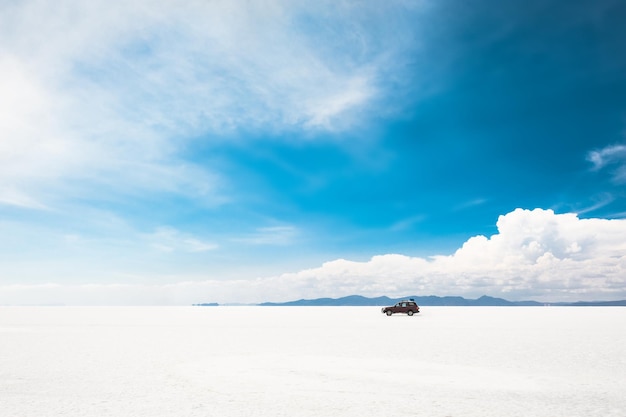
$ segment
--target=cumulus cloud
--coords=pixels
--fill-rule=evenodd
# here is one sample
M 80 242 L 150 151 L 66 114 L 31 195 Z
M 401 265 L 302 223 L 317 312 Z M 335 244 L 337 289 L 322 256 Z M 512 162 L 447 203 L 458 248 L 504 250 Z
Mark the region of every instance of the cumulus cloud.
M 98 302 L 115 304 L 122 300 L 138 304 L 187 304 L 206 301 L 234 302 L 284 301 L 302 298 L 337 297 L 356 293 L 368 296 L 443 295 L 458 295 L 477 297 L 484 294 L 504 297 L 512 300 L 535 299 L 541 301 L 609 300 L 626 298 L 626 220 L 581 219 L 575 214 L 556 214 L 550 210 L 516 210 L 498 218 L 497 224 L 498 232 L 492 236 L 476 236 L 469 239 L 452 254 L 424 258 L 393 254 L 374 256 L 367 263 L 340 259 L 325 263 L 319 267 L 271 277 L 223 281 L 189 281 L 164 285 L 144 286 L 99 285 L 96 292 L 93 286 L 0 286 L 0 304 L 10 304 L 22 299 L 26 304 L 38 302 L 83 303 Z

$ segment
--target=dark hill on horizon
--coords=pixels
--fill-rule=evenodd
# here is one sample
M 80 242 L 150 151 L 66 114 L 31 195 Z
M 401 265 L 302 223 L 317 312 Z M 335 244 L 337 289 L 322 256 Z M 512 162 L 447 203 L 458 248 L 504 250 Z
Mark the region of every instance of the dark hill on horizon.
M 304 299 L 280 303 L 268 302 L 260 303 L 259 306 L 382 306 L 393 305 L 399 301 L 411 298 L 415 300 L 418 305 L 423 306 L 549 306 L 626 306 L 626 300 L 609 301 L 575 302 L 552 302 L 548 303 L 529 300 L 527 301 L 510 301 L 505 299 L 492 297 L 484 295 L 477 299 L 468 299 L 458 296 L 410 296 L 398 298 L 392 298 L 385 296 L 370 298 L 358 295 L 345 296 L 347 297 L 333 298 Z

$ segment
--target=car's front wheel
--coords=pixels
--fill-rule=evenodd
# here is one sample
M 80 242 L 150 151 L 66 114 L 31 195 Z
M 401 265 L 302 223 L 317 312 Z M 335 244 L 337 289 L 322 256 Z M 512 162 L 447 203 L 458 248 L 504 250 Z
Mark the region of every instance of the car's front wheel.
M 411 310 L 410 310 L 406 313 L 410 316 L 411 316 L 415 313 Z
M 392 315 L 392 311 L 391 310 L 387 310 L 386 313 L 387 316 L 391 316 Z

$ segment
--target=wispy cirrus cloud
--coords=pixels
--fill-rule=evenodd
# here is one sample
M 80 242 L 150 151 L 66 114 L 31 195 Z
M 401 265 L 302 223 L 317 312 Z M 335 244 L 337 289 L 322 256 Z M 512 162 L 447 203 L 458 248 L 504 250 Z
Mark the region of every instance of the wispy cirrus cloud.
M 294 239 L 298 236 L 298 228 L 291 226 L 270 226 L 268 227 L 262 227 L 255 230 L 255 232 L 239 237 L 235 237 L 231 239 L 233 242 L 254 245 L 286 245 L 292 243 Z
M 603 193 L 598 195 L 597 195 L 593 202 L 590 206 L 587 206 L 577 210 L 577 214 L 584 214 L 592 212 L 607 206 L 615 201 L 615 197 L 609 193 Z
M 152 233 L 144 235 L 146 240 L 150 245 L 153 248 L 163 252 L 172 252 L 176 251 L 189 252 L 193 253 L 210 251 L 219 248 L 218 244 L 200 239 L 192 235 L 180 231 L 172 227 L 163 226 L 158 228 Z
M 410 229 L 415 225 L 425 220 L 426 216 L 419 214 L 421 215 L 416 215 L 405 218 L 397 221 L 390 226 L 389 230 L 396 232 L 404 231 Z
M 53 6 L 41 0 L 31 0 L 0 5 L 0 109 L 5 117 L 0 122 L 0 178 L 11 185 L 0 192 L 0 202 L 20 206 L 47 206 L 45 190 L 56 189 L 56 196 L 81 192 L 84 188 L 59 187 L 59 182 L 90 183 L 96 178 L 105 178 L 116 185 L 136 193 L 151 193 L 160 187 L 190 196 L 209 177 L 215 186 L 205 192 L 205 199 L 222 200 L 226 190 L 214 181 L 220 176 L 215 167 L 196 164 L 180 154 L 194 138 L 202 137 L 206 142 L 241 129 L 273 131 L 291 130 L 340 131 L 362 123 L 362 114 L 376 114 L 377 103 L 392 96 L 394 87 L 387 84 L 389 73 L 401 71 L 412 43 L 396 36 L 398 25 L 411 32 L 415 21 L 407 15 L 419 16 L 419 7 L 408 7 L 400 1 L 379 8 L 350 2 L 332 3 L 334 13 L 329 16 L 327 3 L 273 1 L 260 3 L 237 1 L 193 2 L 154 2 L 147 0 L 119 2 L 61 0 Z M 169 182 L 182 181 L 172 187 L 163 181 L 149 182 L 143 178 L 157 171 L 171 173 Z M 178 176 L 182 166 L 201 175 Z M 19 189 L 22 196 L 19 200 L 10 189 Z M 190 178 L 204 178 L 190 185 Z
M 611 145 L 601 149 L 589 152 L 587 156 L 587 160 L 592 163 L 594 171 L 599 171 L 605 169 L 611 169 L 613 181 L 620 184 L 626 183 L 626 145 L 617 144 L 619 145 Z

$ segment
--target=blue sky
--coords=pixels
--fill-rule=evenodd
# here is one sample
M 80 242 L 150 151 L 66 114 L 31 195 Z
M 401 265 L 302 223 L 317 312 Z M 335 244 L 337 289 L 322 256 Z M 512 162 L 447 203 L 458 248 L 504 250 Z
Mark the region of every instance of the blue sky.
M 205 301 L 234 302 L 276 301 L 323 296 L 432 294 L 561 300 L 626 298 L 626 29 L 626 6 L 620 1 L 575 2 L 567 5 L 553 1 L 501 2 L 397 1 L 385 2 L 159 2 L 47 1 L 0 1 L 0 304 L 186 304 Z

